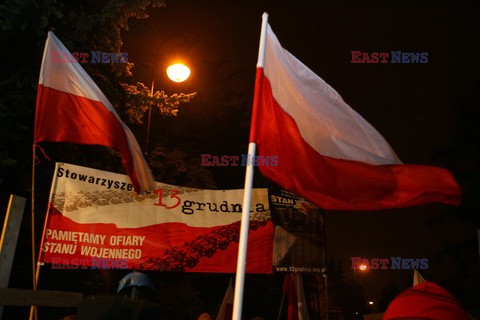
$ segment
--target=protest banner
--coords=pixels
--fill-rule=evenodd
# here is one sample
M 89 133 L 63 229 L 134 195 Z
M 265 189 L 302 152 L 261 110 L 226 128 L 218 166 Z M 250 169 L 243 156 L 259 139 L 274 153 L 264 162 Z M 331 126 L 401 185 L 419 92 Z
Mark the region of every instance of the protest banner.
M 124 268 L 142 270 L 234 273 L 236 265 L 243 194 L 243 190 L 204 190 L 158 183 L 155 192 L 142 195 L 136 194 L 128 176 L 64 163 L 57 163 L 53 180 L 39 260 L 56 267 L 83 268 L 87 267 L 102 268 Z M 250 273 L 272 273 L 272 262 L 273 226 L 270 213 L 267 189 L 254 189 L 252 196 L 249 241 L 246 270 Z
M 313 273 L 321 273 L 325 263 L 324 257 L 325 253 L 324 221 L 323 212 L 316 206 L 302 198 L 288 191 L 278 188 L 269 188 L 269 193 L 270 207 L 275 228 L 274 235 L 273 262 L 274 270 L 278 272 Z

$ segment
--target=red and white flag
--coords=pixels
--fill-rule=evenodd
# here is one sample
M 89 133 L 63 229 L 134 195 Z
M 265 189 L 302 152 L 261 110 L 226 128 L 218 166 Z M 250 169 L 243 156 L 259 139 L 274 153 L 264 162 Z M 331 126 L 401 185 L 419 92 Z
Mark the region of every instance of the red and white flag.
M 288 295 L 287 320 L 308 320 L 310 319 L 304 292 L 303 285 L 302 275 L 299 273 L 294 274 L 290 273 L 286 274 L 282 289 L 284 295 Z
M 234 292 L 233 291 L 232 280 L 230 279 L 229 285 L 227 289 L 218 313 L 216 319 L 217 320 L 231 320 L 232 318 L 233 304 Z
M 266 45 L 264 64 L 257 65 L 256 101 L 254 108 L 250 141 L 257 144 L 260 156 L 278 156 L 278 166 L 259 166 L 260 171 L 267 177 L 285 188 L 306 198 L 318 206 L 329 210 L 369 210 L 404 207 L 435 202 L 458 205 L 461 198 L 461 189 L 450 173 L 443 168 L 421 165 L 403 165 L 386 141 L 373 127 L 348 105 L 334 89 L 291 54 L 282 48 L 271 28 L 267 24 Z
M 44 141 L 55 142 L 63 142 L 93 145 L 100 145 L 112 148 L 120 152 L 125 169 L 138 193 L 155 189 L 155 183 L 149 167 L 133 134 L 130 130 L 122 121 L 107 98 L 78 62 L 70 61 L 72 56 L 68 50 L 53 33 L 49 32 L 44 51 L 39 81 L 36 106 L 34 144 Z M 67 60 L 59 59 L 63 56 L 68 58 Z

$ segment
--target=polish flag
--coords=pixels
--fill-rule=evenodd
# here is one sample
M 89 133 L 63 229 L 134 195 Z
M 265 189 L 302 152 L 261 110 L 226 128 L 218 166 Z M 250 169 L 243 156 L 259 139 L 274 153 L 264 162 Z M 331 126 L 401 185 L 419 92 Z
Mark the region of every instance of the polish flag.
M 284 295 L 288 295 L 287 320 L 308 320 L 310 319 L 308 311 L 307 304 L 305 297 L 303 285 L 302 274 L 298 273 L 294 274 L 290 273 L 286 274 L 282 290 Z
M 233 305 L 234 295 L 232 284 L 232 279 L 230 279 L 229 285 L 226 292 L 221 305 L 219 311 L 217 315 L 216 320 L 231 320 L 232 318 Z
M 107 98 L 78 62 L 63 58 L 72 56 L 68 50 L 53 33 L 49 32 L 44 51 L 38 86 L 35 123 L 34 144 L 44 141 L 55 142 L 63 142 L 93 145 L 100 145 L 112 148 L 120 152 L 125 169 L 138 193 L 155 189 L 155 183 L 149 167 L 133 134 L 128 127 L 124 124 Z
M 257 78 L 250 141 L 257 144 L 260 156 L 278 156 L 278 166 L 259 166 L 260 172 L 283 187 L 304 197 L 320 207 L 331 210 L 369 210 L 404 207 L 435 202 L 458 205 L 461 198 L 461 189 L 450 173 L 443 168 L 421 165 L 403 165 L 386 141 L 371 125 L 349 106 L 333 88 L 287 51 L 283 49 L 269 25 L 267 24 L 265 57 L 263 65 L 260 53 L 257 68 Z

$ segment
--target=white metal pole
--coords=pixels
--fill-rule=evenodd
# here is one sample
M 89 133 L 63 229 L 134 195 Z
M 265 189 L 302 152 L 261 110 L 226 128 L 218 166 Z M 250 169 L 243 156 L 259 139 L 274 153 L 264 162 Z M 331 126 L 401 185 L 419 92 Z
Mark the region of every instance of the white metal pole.
M 244 195 L 242 209 L 242 215 L 237 262 L 236 276 L 232 320 L 241 320 L 242 313 L 245 273 L 246 257 L 248 242 L 248 234 L 250 215 L 250 210 L 252 189 L 254 168 L 253 166 L 256 148 L 256 142 L 250 142 L 248 149 L 248 157 L 244 189 Z M 262 23 L 257 67 L 263 67 L 265 55 L 266 35 L 266 31 L 268 18 L 268 14 L 264 13 L 262 16 Z M 253 99 L 258 99 L 259 92 L 257 92 Z M 257 124 L 253 123 L 254 127 Z
M 263 67 L 265 59 L 266 43 L 267 28 L 268 22 L 268 15 L 265 11 L 262 16 L 262 22 L 260 39 L 259 50 L 257 61 L 257 67 Z
M 247 247 L 248 243 L 248 235 L 250 215 L 250 209 L 252 188 L 254 168 L 252 163 L 255 155 L 256 143 L 250 142 L 248 150 L 248 158 L 250 163 L 247 163 L 243 204 L 242 207 L 242 216 L 240 232 L 238 256 L 237 257 L 237 265 L 233 307 L 232 320 L 241 320 L 243 301 L 244 283 Z

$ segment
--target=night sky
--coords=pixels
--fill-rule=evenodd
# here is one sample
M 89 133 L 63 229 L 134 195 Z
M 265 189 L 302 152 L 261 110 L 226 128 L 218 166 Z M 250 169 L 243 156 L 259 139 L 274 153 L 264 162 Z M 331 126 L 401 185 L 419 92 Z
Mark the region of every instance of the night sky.
M 125 35 L 125 45 L 130 61 L 135 63 L 134 76 L 145 83 L 151 83 L 152 69 L 146 61 L 157 60 L 156 84 L 168 92 L 198 92 L 198 96 L 189 104 L 182 106 L 178 118 L 154 120 L 153 132 L 164 142 L 197 154 L 199 166 L 202 153 L 239 155 L 247 152 L 247 142 L 261 19 L 263 11 L 269 12 L 269 22 L 283 46 L 336 89 L 347 103 L 372 124 L 389 142 L 404 163 L 436 165 L 469 172 L 470 166 L 457 162 L 459 157 L 451 154 L 461 144 L 475 144 L 475 134 L 466 132 L 470 115 L 464 113 L 465 106 L 478 105 L 479 75 L 479 15 L 470 3 L 419 1 L 371 1 L 367 2 L 303 1 L 296 3 L 289 1 L 169 1 L 166 8 L 151 10 L 151 19 L 144 21 L 136 21 Z M 458 265 L 439 254 L 448 247 L 476 237 L 476 224 L 459 218 L 460 209 L 441 205 L 429 205 L 413 208 L 373 212 L 327 212 L 327 258 L 342 262 L 348 281 L 356 281 L 365 287 L 367 299 L 378 301 L 382 289 L 392 280 L 403 290 L 412 284 L 412 271 L 386 270 L 372 270 L 355 276 L 350 267 L 350 256 L 389 258 L 396 255 L 405 258 L 430 258 L 429 269 L 423 272 L 426 278 L 435 281 L 446 281 L 456 276 Z M 351 51 L 374 52 L 428 52 L 428 64 L 351 64 Z M 176 86 L 164 80 L 160 67 L 171 53 L 179 53 L 192 69 L 192 76 L 186 83 Z M 243 168 L 212 168 L 219 188 L 242 188 L 244 175 Z M 261 186 L 264 181 L 256 171 L 256 185 Z

